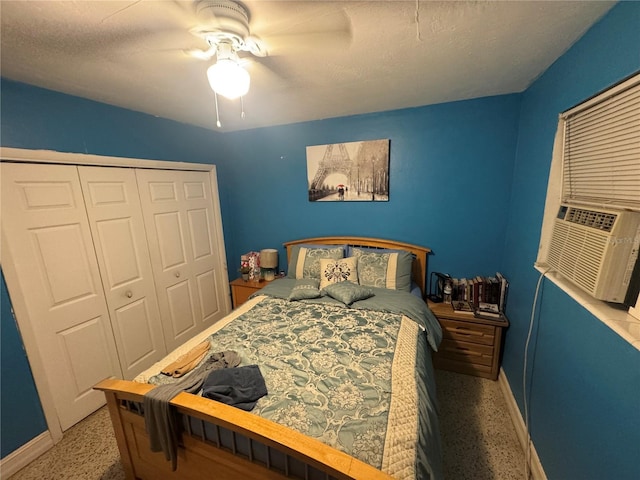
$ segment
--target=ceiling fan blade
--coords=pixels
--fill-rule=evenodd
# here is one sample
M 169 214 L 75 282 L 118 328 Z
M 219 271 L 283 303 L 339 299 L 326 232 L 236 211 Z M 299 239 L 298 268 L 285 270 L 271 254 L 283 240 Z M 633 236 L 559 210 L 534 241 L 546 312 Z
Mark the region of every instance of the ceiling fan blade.
M 215 45 L 210 47 L 210 48 L 206 50 L 198 49 L 180 49 L 184 54 L 188 56 L 199 60 L 208 61 L 212 59 L 216 55 L 217 51 L 217 47 Z
M 160 32 L 169 29 L 179 29 L 187 30 L 197 25 L 198 21 L 196 13 L 194 0 L 162 0 L 164 1 L 144 2 L 146 1 L 127 2 L 128 4 L 123 7 L 116 10 L 112 10 L 109 14 L 101 18 L 100 23 L 107 25 L 113 22 L 126 24 L 131 21 L 135 23 L 138 27 L 143 27 L 148 33 L 155 32 Z
M 264 5 L 256 2 L 256 15 L 252 18 L 251 25 L 252 34 L 257 35 L 261 40 L 262 45 L 269 55 L 304 54 L 320 49 L 327 49 L 344 48 L 350 45 L 352 40 L 352 29 L 351 20 L 344 8 L 340 8 L 339 1 L 335 3 L 336 7 L 327 11 L 326 6 L 318 4 L 325 2 L 269 2 L 269 9 Z
M 175 10 L 181 12 L 181 14 L 186 16 L 193 17 L 195 16 L 196 12 L 195 4 L 194 0 L 171 0 L 171 2 L 174 6 Z
M 252 88 L 261 92 L 270 92 L 286 88 L 289 83 L 283 75 L 267 61 L 263 58 L 257 59 L 256 57 L 243 59 L 239 62 L 249 73 L 251 77 Z
M 263 47 L 269 56 L 309 54 L 321 50 L 323 51 L 347 48 L 351 43 L 351 32 L 338 31 L 336 32 L 321 32 L 292 34 L 270 35 L 263 38 Z

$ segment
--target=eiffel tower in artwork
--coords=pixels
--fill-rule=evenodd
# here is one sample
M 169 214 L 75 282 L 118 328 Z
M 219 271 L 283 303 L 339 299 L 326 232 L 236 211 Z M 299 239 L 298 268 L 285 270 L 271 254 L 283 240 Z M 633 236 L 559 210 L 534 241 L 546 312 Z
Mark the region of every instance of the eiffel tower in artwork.
M 310 187 L 311 190 L 322 188 L 324 180 L 330 175 L 334 173 L 344 174 L 348 179 L 346 183 L 350 184 L 352 177 L 353 163 L 344 144 L 329 144 L 326 149 Z

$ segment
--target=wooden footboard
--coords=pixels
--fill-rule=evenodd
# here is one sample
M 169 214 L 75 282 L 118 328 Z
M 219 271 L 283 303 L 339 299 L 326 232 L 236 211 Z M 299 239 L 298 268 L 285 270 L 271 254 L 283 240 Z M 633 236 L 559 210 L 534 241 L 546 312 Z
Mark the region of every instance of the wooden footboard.
M 200 479 L 210 477 L 213 472 L 217 479 L 303 479 L 307 480 L 324 479 L 337 479 L 388 480 L 392 477 L 344 453 L 288 428 L 239 409 L 201 397 L 185 393 L 178 394 L 171 402 L 182 417 L 182 428 L 178 451 L 178 466 L 176 472 L 172 472 L 170 462 L 166 461 L 163 454 L 150 451 L 141 408 L 144 394 L 155 387 L 153 385 L 113 379 L 101 381 L 95 388 L 105 393 L 110 414 L 125 473 L 128 479 L 154 479 L 161 478 Z

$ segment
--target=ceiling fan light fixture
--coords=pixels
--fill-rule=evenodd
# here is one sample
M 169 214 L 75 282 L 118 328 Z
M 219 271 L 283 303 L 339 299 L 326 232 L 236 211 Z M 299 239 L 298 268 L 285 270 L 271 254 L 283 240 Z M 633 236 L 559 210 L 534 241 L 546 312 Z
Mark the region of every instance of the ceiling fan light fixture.
M 218 60 L 215 64 L 208 68 L 207 73 L 208 79 L 211 87 L 216 93 L 229 99 L 234 99 L 246 95 L 249 90 L 250 84 L 250 76 L 248 72 L 234 60 L 229 58 L 223 58 Z

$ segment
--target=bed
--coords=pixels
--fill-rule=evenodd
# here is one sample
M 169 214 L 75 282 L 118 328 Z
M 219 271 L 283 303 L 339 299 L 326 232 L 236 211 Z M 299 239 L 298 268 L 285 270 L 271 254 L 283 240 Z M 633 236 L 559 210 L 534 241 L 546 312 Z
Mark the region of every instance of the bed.
M 320 237 L 285 243 L 289 264 L 288 277 L 275 280 L 204 333 L 199 334 L 132 381 L 106 379 L 94 387 L 104 392 L 127 479 L 181 478 L 214 478 L 317 479 L 442 479 L 440 440 L 431 351 L 437 349 L 442 333 L 437 321 L 424 302 L 428 248 L 389 240 L 355 237 Z M 215 350 L 236 350 L 246 364 L 259 364 L 269 391 L 250 413 L 191 393 L 180 393 L 170 402 L 180 422 L 177 468 L 174 472 L 162 453 L 151 452 L 144 417 L 144 395 L 156 386 L 161 368 L 203 341 L 210 340 Z M 326 274 L 318 266 L 330 268 L 337 247 L 360 269 L 360 282 L 330 283 L 319 298 L 309 294 L 308 275 Z M 376 273 L 380 259 L 385 262 L 387 284 L 379 285 Z M 411 259 L 407 278 L 406 257 Z

